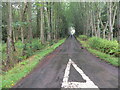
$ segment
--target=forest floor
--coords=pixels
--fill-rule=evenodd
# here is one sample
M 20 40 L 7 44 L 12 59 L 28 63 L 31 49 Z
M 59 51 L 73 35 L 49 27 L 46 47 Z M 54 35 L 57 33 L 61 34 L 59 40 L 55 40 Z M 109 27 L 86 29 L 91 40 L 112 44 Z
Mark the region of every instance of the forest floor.
M 44 58 L 43 59 L 31 73 L 24 78 L 20 80 L 17 84 L 12 87 L 15 88 L 62 88 L 60 87 L 67 88 L 92 88 L 90 87 L 97 88 L 118 88 L 118 68 L 111 65 L 105 62 L 94 55 L 90 53 L 84 48 L 82 50 L 81 45 L 74 37 L 69 37 L 63 44 L 50 54 L 48 55 Z

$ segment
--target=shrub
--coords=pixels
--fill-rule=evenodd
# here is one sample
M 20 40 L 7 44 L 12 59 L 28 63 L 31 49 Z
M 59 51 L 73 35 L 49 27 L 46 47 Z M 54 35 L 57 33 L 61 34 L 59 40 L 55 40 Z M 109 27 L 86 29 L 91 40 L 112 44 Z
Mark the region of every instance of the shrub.
M 88 39 L 89 38 L 85 35 L 80 35 L 79 38 L 84 41 Z
M 41 43 L 39 39 L 35 39 L 31 41 L 33 42 L 31 44 L 32 50 L 37 51 L 35 50 L 39 50 L 44 47 L 43 46 Z
M 22 40 L 21 42 L 20 40 L 16 42 L 15 45 L 16 50 L 15 57 L 19 62 L 23 60 L 24 59 L 26 59 L 21 57 L 23 57 L 22 52 L 24 45 L 22 42 Z
M 89 46 L 93 48 L 101 51 L 108 54 L 118 56 L 120 53 L 120 51 L 118 49 L 118 45 L 117 41 L 109 41 L 105 39 L 94 37 L 93 37 L 89 39 L 88 42 L 89 45 L 91 45 Z
M 37 52 L 35 51 L 40 50 L 46 46 L 42 44 L 39 39 L 34 39 L 30 42 L 32 43 L 28 43 L 24 46 L 25 50 L 25 54 L 27 58 L 28 57 L 34 54 L 34 52 Z
M 34 51 L 32 51 L 32 45 L 29 43 L 28 43 L 24 46 L 25 50 L 24 52 L 25 52 L 26 57 L 28 57 L 32 55 Z
M 49 43 L 50 47 L 51 46 L 55 43 L 54 42 L 52 39 Z
M 21 60 L 25 59 L 30 56 L 34 54 L 34 52 L 43 48 L 44 47 L 41 43 L 39 39 L 34 39 L 30 42 L 32 43 L 26 43 L 25 46 L 22 42 L 22 41 L 19 40 L 19 41 L 15 43 L 16 51 L 17 49 L 16 55 L 16 59 L 19 61 L 23 61 Z M 21 54 L 23 54 L 22 50 L 23 52 L 23 47 L 24 49 L 24 55 Z
M 18 40 L 20 41 L 18 41 L 15 43 L 15 47 L 19 49 L 22 49 L 24 45 L 22 42 L 23 41 Z

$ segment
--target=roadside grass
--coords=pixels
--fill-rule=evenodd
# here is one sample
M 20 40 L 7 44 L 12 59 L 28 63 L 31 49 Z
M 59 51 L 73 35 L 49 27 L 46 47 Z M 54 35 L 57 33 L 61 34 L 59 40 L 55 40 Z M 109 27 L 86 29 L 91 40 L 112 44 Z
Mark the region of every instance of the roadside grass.
M 5 74 L 0 75 L 1 78 L 2 76 L 2 84 L 0 84 L 0 88 L 10 88 L 16 84 L 20 79 L 24 77 L 32 70 L 33 70 L 33 69 L 41 60 L 41 59 L 51 52 L 53 51 L 65 41 L 65 39 L 63 39 L 59 41 L 51 46 L 45 48 L 40 51 L 35 53 L 35 55 L 31 56 L 31 57 L 25 60 L 24 60 L 21 62 L 15 65 L 15 67 L 10 70 L 9 71 L 4 73 Z
M 104 53 L 94 49 L 90 47 L 88 43 L 86 42 L 88 41 L 83 41 L 79 38 L 76 38 L 79 40 L 83 47 L 84 47 L 91 53 L 97 57 L 98 57 L 103 60 L 110 64 L 112 64 L 114 66 L 120 66 L 119 61 L 118 63 L 118 58 L 111 55 L 107 54 Z

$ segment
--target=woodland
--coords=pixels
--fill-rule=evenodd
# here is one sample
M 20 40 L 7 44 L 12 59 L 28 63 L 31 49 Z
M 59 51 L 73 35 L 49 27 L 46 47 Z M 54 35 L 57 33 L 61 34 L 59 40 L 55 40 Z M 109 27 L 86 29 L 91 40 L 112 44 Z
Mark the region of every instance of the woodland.
M 28 58 L 33 55 L 35 54 L 33 53 L 39 51 L 45 47 L 48 47 L 59 41 L 61 39 L 66 38 L 69 36 L 68 29 L 70 27 L 74 27 L 75 29 L 75 37 L 85 38 L 86 37 L 94 37 L 94 39 L 91 39 L 91 47 L 92 47 L 98 50 L 100 50 L 99 49 L 108 54 L 113 55 L 114 53 L 115 57 L 119 57 L 120 52 L 118 49 L 118 44 L 120 41 L 120 3 L 118 2 L 2 2 L 2 41 L 1 45 L 2 45 L 1 49 L 2 53 L 2 71 L 6 71 L 13 67 L 18 63 Z M 100 45 L 99 42 L 104 44 Z M 96 41 L 99 40 L 98 42 Z M 97 43 L 99 44 L 94 44 Z

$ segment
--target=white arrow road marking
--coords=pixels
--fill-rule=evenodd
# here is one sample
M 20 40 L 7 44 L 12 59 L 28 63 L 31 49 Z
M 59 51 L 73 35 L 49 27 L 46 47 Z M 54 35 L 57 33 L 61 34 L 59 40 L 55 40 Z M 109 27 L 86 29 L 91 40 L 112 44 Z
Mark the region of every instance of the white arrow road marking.
M 69 60 L 69 61 L 65 70 L 64 78 L 63 79 L 62 86 L 60 87 L 65 88 L 98 88 L 98 86 L 97 86 L 90 80 L 88 76 L 86 76 L 84 72 L 70 59 Z M 87 81 L 85 82 L 68 82 L 68 81 L 70 70 L 71 63 L 76 70 L 77 71 L 78 71 L 80 75 L 81 73 L 82 78 Z

